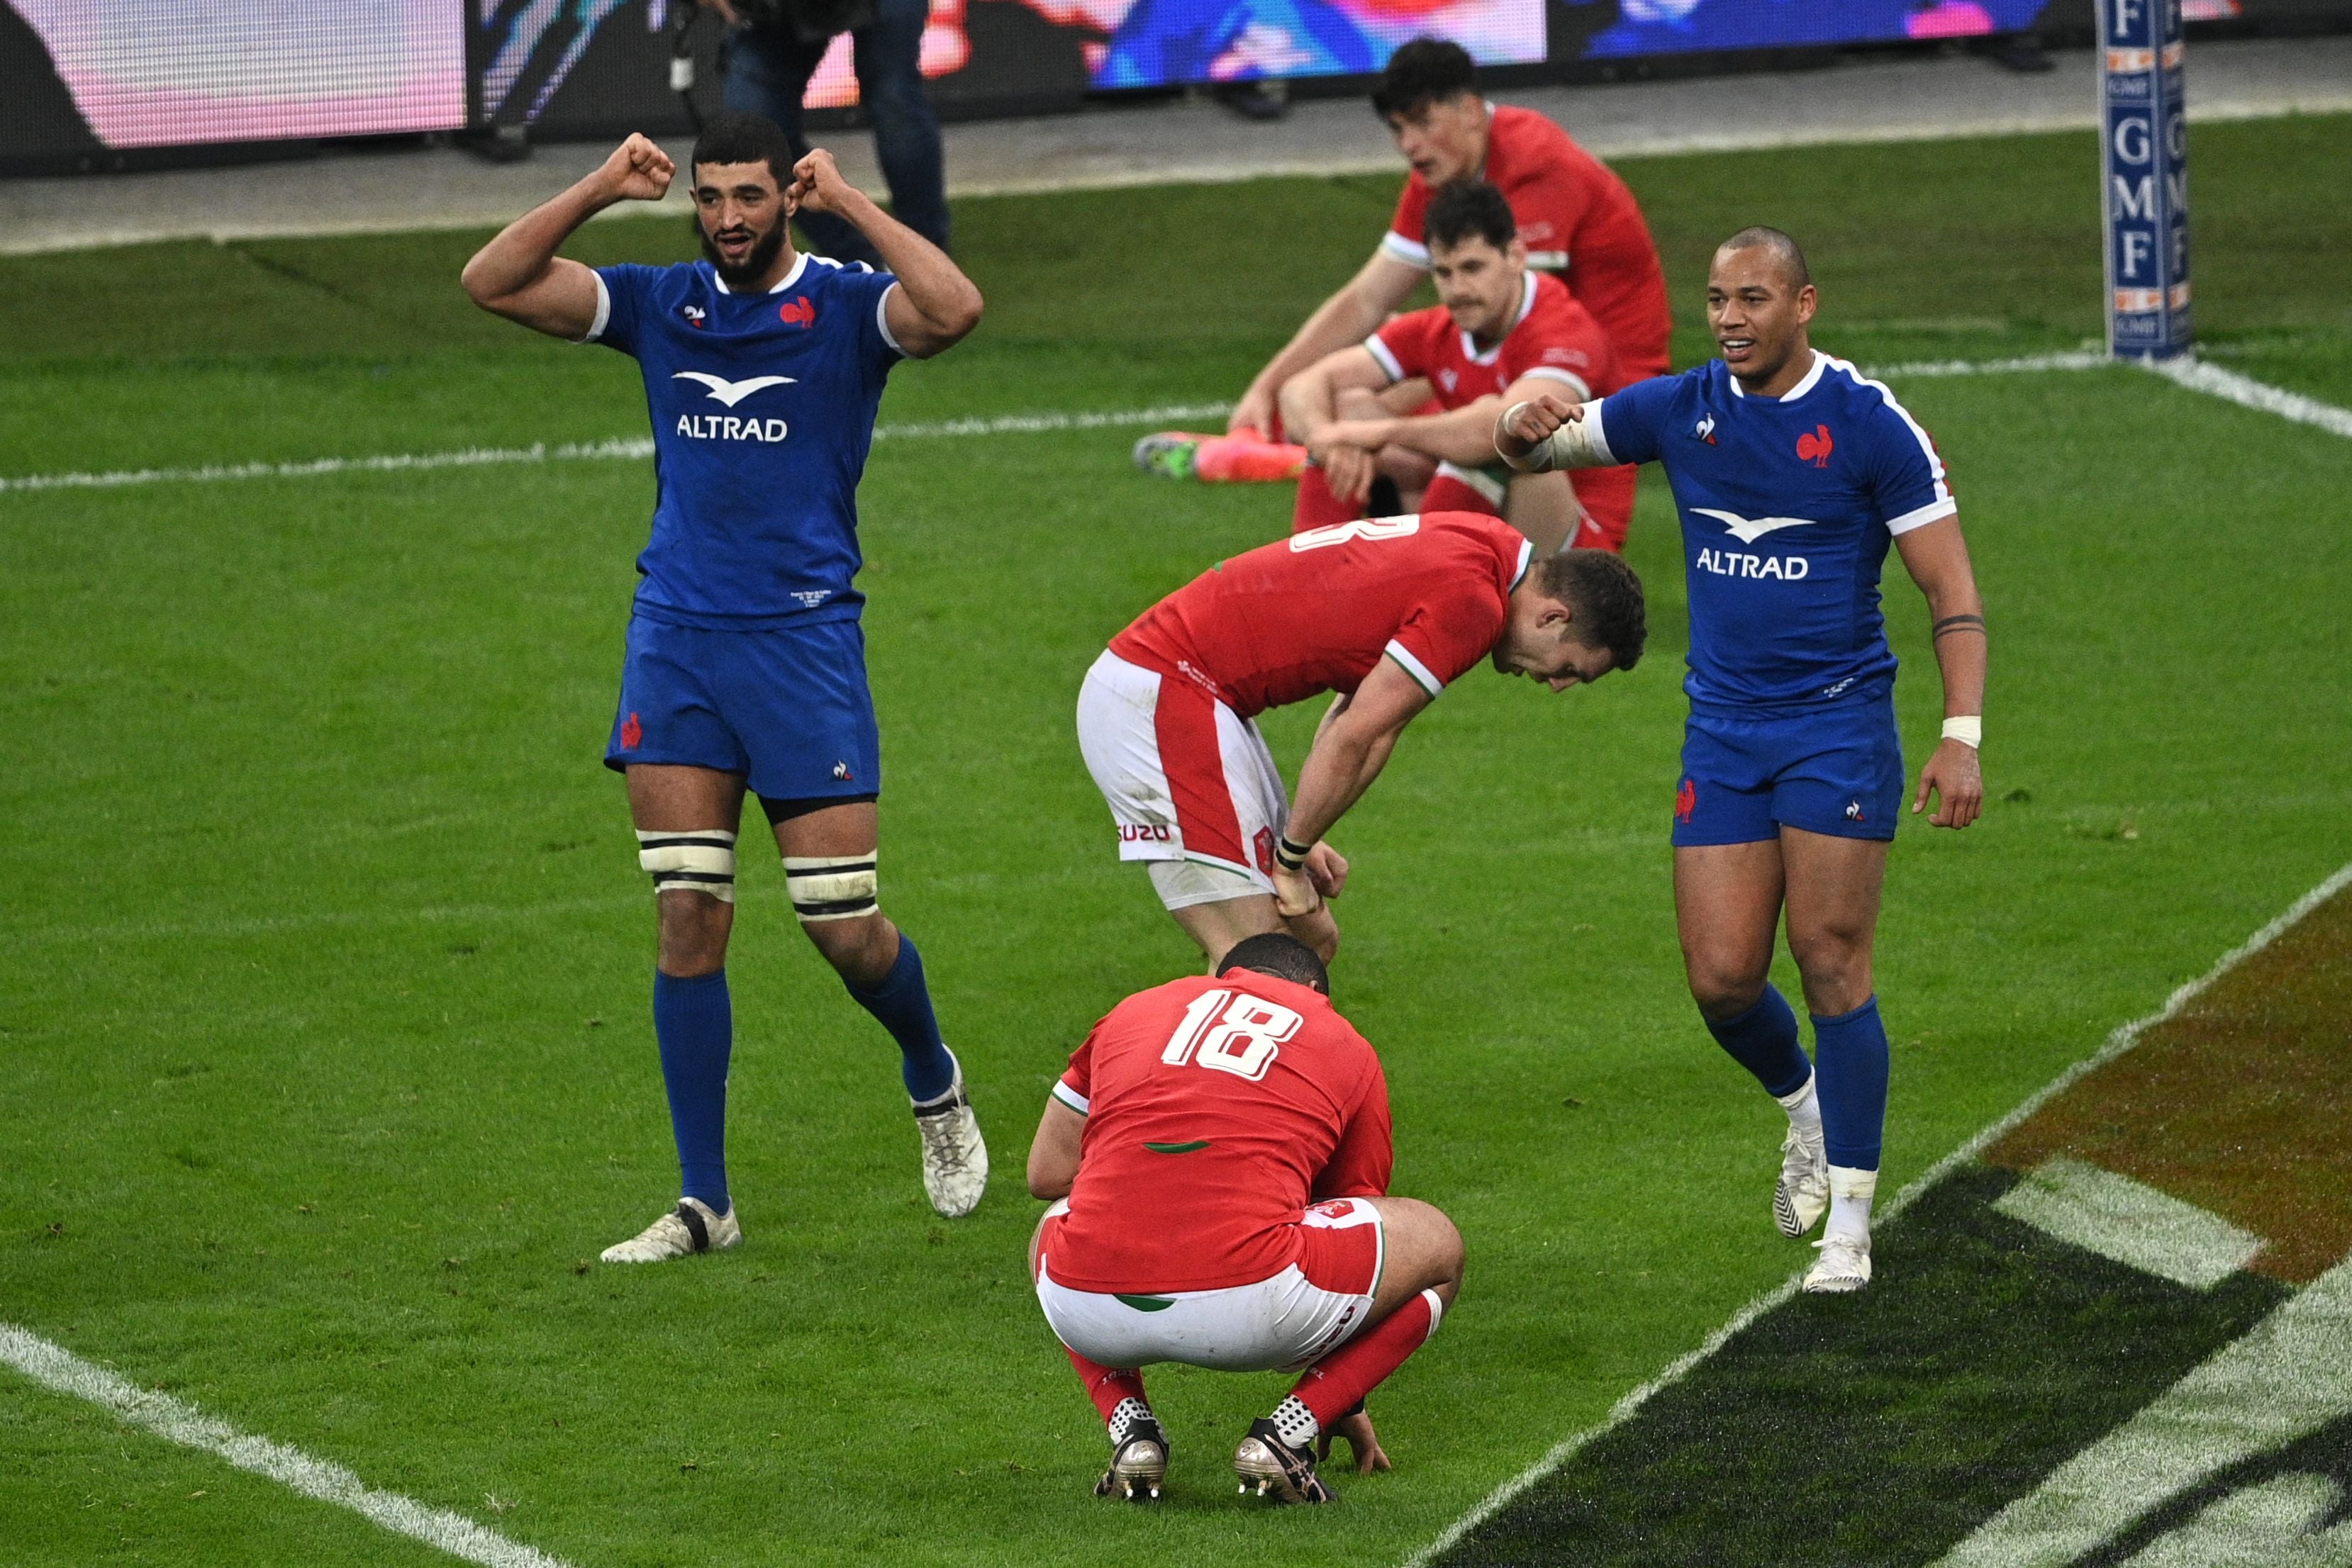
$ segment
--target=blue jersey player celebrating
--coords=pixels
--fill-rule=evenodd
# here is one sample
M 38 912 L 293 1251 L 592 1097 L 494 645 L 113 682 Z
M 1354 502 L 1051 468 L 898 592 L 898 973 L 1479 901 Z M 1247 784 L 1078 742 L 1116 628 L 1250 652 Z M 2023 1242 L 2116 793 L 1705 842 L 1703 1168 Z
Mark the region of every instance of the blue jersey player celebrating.
M 1883 385 L 1809 345 L 1817 297 L 1798 246 L 1777 229 L 1748 228 L 1726 242 L 1711 261 L 1706 313 L 1722 357 L 1678 376 L 1654 378 L 1580 406 L 1549 395 L 1507 409 L 1497 423 L 1496 450 L 1516 467 L 1538 471 L 1657 460 L 1664 465 L 1682 519 L 1689 601 L 1688 718 L 1673 831 L 1676 915 L 1691 991 L 1713 1035 L 1790 1113 L 1773 1207 L 1778 1228 L 1794 1239 L 1829 1214 L 1807 1291 L 1857 1291 L 1870 1281 L 1869 1216 L 1881 1150 L 1890 1055 L 1871 974 L 1885 858 L 1906 786 L 1891 698 L 1897 664 L 1885 636 L 1877 584 L 1890 543 L 1927 600 L 1946 703 L 1942 737 L 1910 800 L 1915 815 L 1935 799 L 1934 826 L 1963 829 L 1978 816 L 1983 792 L 1978 759 L 1987 650 L 1982 610 L 1945 471 L 1930 438 Z M 1814 1028 L 1815 1060 L 1808 1061 L 1792 1011 L 1767 977 L 1782 913 Z
M 761 116 L 727 115 L 709 121 L 693 152 L 692 189 L 704 258 L 689 265 L 590 268 L 555 255 L 580 223 L 622 200 L 660 200 L 675 174 L 672 161 L 643 135 L 632 135 L 596 172 L 508 227 L 468 262 L 462 281 L 478 305 L 540 331 L 621 350 L 640 362 L 654 431 L 657 499 L 634 606 L 606 765 L 624 773 L 643 867 L 653 875 L 659 915 L 654 1019 L 682 1173 L 682 1200 L 641 1234 L 604 1252 L 606 1262 L 651 1262 L 734 1244 L 741 1238 L 724 1166 L 724 1105 L 733 1025 L 724 964 L 732 915 L 736 839 L 746 789 L 758 796 L 776 836 L 797 918 L 853 996 L 897 1039 L 920 1135 L 923 1181 L 933 1207 L 953 1217 L 977 1206 L 988 1162 L 958 1064 L 941 1040 L 916 946 L 879 912 L 877 890 L 878 741 L 864 667 L 856 497 L 886 375 L 898 360 L 938 354 L 978 324 L 982 296 L 948 256 L 849 186 L 823 150 L 794 162 L 783 133 Z M 866 236 L 890 270 L 879 273 L 795 252 L 786 225 L 796 211 L 835 214 Z

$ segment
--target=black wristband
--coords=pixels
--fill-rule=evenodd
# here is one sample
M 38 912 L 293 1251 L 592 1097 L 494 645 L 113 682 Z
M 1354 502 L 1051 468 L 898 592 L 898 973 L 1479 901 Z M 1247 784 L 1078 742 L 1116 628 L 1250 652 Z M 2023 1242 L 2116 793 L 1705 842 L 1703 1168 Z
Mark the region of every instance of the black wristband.
M 1298 844 L 1285 835 L 1278 838 L 1275 852 L 1276 862 L 1287 870 L 1296 871 L 1302 869 L 1304 861 L 1313 846 Z

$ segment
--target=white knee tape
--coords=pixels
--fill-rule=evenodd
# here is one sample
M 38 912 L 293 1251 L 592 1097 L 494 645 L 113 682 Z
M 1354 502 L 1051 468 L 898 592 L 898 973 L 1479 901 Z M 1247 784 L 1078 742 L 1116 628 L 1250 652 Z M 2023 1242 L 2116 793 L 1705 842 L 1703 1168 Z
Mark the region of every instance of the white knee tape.
M 856 918 L 878 912 L 878 883 L 876 853 L 859 856 L 832 857 L 783 857 L 788 890 L 797 919 L 805 924 Z
M 716 830 L 680 831 L 637 830 L 640 866 L 652 875 L 657 893 L 674 890 L 698 891 L 731 904 L 734 900 L 736 833 Z

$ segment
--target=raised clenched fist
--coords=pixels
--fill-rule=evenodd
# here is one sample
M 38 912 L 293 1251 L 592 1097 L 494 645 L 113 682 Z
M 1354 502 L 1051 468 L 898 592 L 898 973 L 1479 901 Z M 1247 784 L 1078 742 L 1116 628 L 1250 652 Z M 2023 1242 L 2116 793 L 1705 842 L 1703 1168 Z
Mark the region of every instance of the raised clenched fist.
M 605 161 L 598 173 L 615 200 L 659 201 L 666 195 L 675 173 L 674 162 L 656 143 L 641 133 L 632 133 Z
M 841 175 L 832 154 L 822 148 L 812 151 L 793 166 L 793 180 L 785 195 L 801 211 L 841 213 L 845 199 L 856 194 L 856 189 Z

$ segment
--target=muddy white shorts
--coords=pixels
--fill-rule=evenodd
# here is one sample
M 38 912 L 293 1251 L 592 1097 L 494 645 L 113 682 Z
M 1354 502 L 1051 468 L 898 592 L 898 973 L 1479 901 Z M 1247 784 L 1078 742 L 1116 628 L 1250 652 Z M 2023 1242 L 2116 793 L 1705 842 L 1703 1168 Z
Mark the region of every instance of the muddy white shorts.
M 1035 1289 L 1049 1324 L 1063 1343 L 1097 1364 L 1128 1370 L 1165 1361 L 1234 1372 L 1300 1368 L 1328 1354 L 1368 1322 L 1385 1256 L 1379 1211 L 1369 1202 L 1340 1197 L 1307 1208 L 1299 1228 L 1328 1232 L 1370 1228 L 1373 1245 L 1307 1245 L 1298 1260 L 1270 1278 L 1254 1283 L 1214 1290 L 1158 1293 L 1101 1293 L 1071 1289 L 1051 1279 L 1052 1225 L 1040 1249 Z M 1066 1200 L 1048 1211 L 1048 1218 L 1066 1211 Z
M 1287 818 L 1287 791 L 1259 731 L 1206 688 L 1184 677 L 1161 674 L 1105 652 L 1087 673 L 1076 707 L 1081 752 L 1113 815 L 1122 860 L 1155 862 L 1154 881 L 1169 908 L 1273 891 L 1274 849 Z M 1190 876 L 1173 865 L 1163 874 L 1157 862 L 1181 862 L 1200 872 Z

